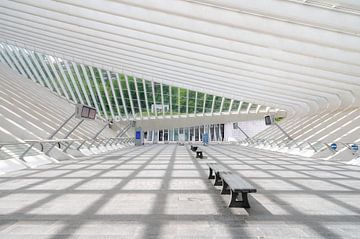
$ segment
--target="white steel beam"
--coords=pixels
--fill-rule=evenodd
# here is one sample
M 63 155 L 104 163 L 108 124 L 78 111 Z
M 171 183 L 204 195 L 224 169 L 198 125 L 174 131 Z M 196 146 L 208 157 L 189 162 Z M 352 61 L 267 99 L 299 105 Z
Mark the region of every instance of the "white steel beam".
M 228 113 L 230 114 L 232 110 L 234 99 L 231 99 L 229 108 Z
M 19 55 L 23 55 L 22 56 L 30 69 L 29 71 L 31 71 L 33 76 L 37 82 L 38 82 L 43 86 L 45 86 L 43 79 L 41 78 L 30 59 L 30 53 L 26 52 L 25 51 L 24 49 L 20 48 L 19 49 Z
M 221 114 L 224 112 L 222 112 L 225 99 L 225 97 L 222 97 L 220 108 L 220 109 L 219 113 Z
M 122 117 L 120 110 L 118 101 L 116 95 L 113 83 L 113 81 L 110 71 L 106 71 L 107 73 L 108 79 L 110 83 L 110 86 L 113 98 L 114 98 L 115 106 L 116 106 L 117 114 L 121 119 Z
M 156 118 L 158 117 L 157 112 L 157 105 L 155 91 L 154 81 L 151 81 L 152 91 L 153 99 L 153 103 L 155 116 Z
M 189 111 L 188 113 L 189 99 L 189 89 L 187 89 L 186 92 L 186 115 L 188 115 Z
M 259 111 L 261 107 L 261 105 L 258 105 L 255 112 L 256 114 L 260 112 Z
M 119 74 L 118 73 L 116 74 L 118 85 L 119 85 L 119 89 L 121 97 L 124 110 L 127 120 L 129 120 L 129 115 L 127 110 L 127 106 L 125 100 L 122 86 Z
M 196 90 L 195 96 L 194 109 L 194 115 L 196 116 L 197 107 L 197 103 L 198 93 Z
M 37 58 L 36 57 L 34 52 L 30 51 L 30 55 L 35 65 L 35 66 L 39 72 L 44 81 L 46 87 L 50 89 L 51 91 L 55 91 L 54 87 L 52 85 L 49 81 L 48 76 L 47 78 L 46 74 L 43 69 L 40 65 Z
M 207 95 L 208 94 L 204 93 L 204 98 L 203 107 L 202 116 L 206 115 L 205 114 L 206 108 L 206 103 Z
M 84 101 L 81 94 L 76 81 L 73 74 L 71 69 L 67 61 L 65 60 L 63 60 L 64 64 L 69 76 L 73 86 L 75 88 L 75 92 L 77 96 L 78 102 L 81 102 L 79 103 L 84 104 Z M 81 79 L 78 79 L 78 81 L 81 81 Z
M 136 94 L 138 106 L 140 114 L 140 118 L 143 119 L 143 115 L 141 103 L 138 90 L 137 80 L 135 76 L 133 77 L 134 81 Z
M 181 104 L 180 106 L 181 101 L 180 96 L 181 96 L 180 92 L 180 88 L 178 88 L 178 93 L 177 91 L 178 95 L 178 102 L 177 100 L 178 106 L 178 113 L 180 116 L 181 110 Z
M 130 88 L 128 80 L 128 78 L 127 74 L 124 74 L 125 80 L 126 85 L 127 89 L 130 102 L 131 109 L 132 113 L 132 118 L 135 119 L 136 117 L 135 111 L 133 103 L 133 101 Z
M 150 119 L 150 115 L 149 106 L 147 92 L 145 79 L 142 79 L 143 86 L 144 90 L 145 101 L 146 105 L 147 115 Z
M 44 60 L 43 56 L 41 54 L 34 52 L 34 56 L 35 54 L 39 60 L 41 65 L 42 65 L 45 70 L 46 73 L 52 84 L 52 85 L 55 89 L 55 90 L 59 96 L 63 96 L 62 95 L 59 88 L 57 82 L 56 84 L 56 80 L 53 76 L 51 72 L 51 69 L 49 69 L 48 65 Z M 54 73 L 55 77 L 57 76 Z M 49 64 L 50 65 L 51 65 L 50 61 Z M 45 60 L 46 58 L 48 62 L 48 60 L 46 57 Z
M 71 62 L 73 68 L 75 72 L 75 74 L 77 78 L 80 85 L 81 89 L 86 101 L 86 103 L 88 106 L 92 106 L 90 101 L 89 94 L 86 90 L 85 86 L 83 82 L 83 79 L 80 74 L 79 71 L 77 64 L 73 62 Z
M 32 81 L 33 80 L 34 82 L 38 82 L 37 81 L 34 77 L 32 73 L 29 69 L 27 65 L 24 60 L 26 58 L 22 56 L 21 57 L 19 50 L 19 48 L 15 47 L 13 47 L 13 51 L 20 62 L 20 63 L 23 67 L 25 70 L 25 71 Z
M 213 115 L 214 111 L 215 101 L 216 97 L 214 94 L 213 98 L 211 110 L 210 114 Z
M 103 100 L 100 90 L 95 74 L 94 70 L 92 66 L 89 66 L 91 76 L 92 80 L 94 83 L 98 99 L 99 99 L 102 110 L 106 119 L 109 119 L 105 105 L 103 101 Z
M 169 100 L 170 114 L 171 118 L 173 116 L 173 112 L 172 101 L 172 87 L 173 86 L 169 85 Z
M 73 102 L 78 103 L 78 100 L 75 95 L 68 79 L 65 73 L 61 63 L 59 59 L 57 58 L 55 58 L 55 62 L 57 63 L 58 67 L 59 71 L 60 69 L 60 74 L 61 74 L 67 88 L 67 91 L 70 92 L 71 97 Z M 64 89 L 66 89 L 65 86 Z M 63 60 L 62 62 L 64 62 Z M 61 81 L 61 78 L 60 79 Z
M 105 81 L 103 76 L 103 72 L 101 68 L 100 70 L 99 67 L 97 70 L 99 74 L 101 82 L 103 86 L 104 91 L 106 100 L 107 100 L 108 106 L 109 107 L 112 119 L 115 119 L 115 115 L 113 111 L 113 109 L 109 95 Z
M 246 114 L 249 114 L 250 113 L 250 109 L 252 105 L 252 103 L 249 103 L 246 111 Z
M 12 69 L 18 72 L 19 73 L 21 73 L 16 67 L 12 61 L 8 58 L 8 53 L 7 55 L 5 47 L 4 45 L 0 45 L 4 47 L 0 47 L 1 53 L 5 59 Z
M 91 84 L 87 71 L 84 65 L 82 64 L 80 64 L 80 67 L 84 76 L 85 80 L 85 81 L 90 92 L 91 98 L 94 105 L 92 105 L 89 103 L 90 106 L 95 106 L 96 110 L 100 113 L 100 108 L 97 102 L 96 97 Z
M 165 116 L 164 103 L 164 96 L 163 89 L 163 85 L 160 81 L 160 85 L 161 99 L 162 108 L 162 112 L 163 118 Z
M 55 58 L 47 56 L 45 56 L 45 58 L 49 64 L 53 74 L 55 75 L 55 78 L 60 86 L 61 89 L 67 99 L 67 100 L 71 101 L 69 96 L 67 90 L 66 90 L 62 80 L 59 75 L 57 69 L 56 70 L 55 65 L 56 61 Z
M 12 49 L 7 45 L 6 44 L 4 48 L 7 54 L 11 59 L 14 64 L 15 64 L 17 68 L 20 72 L 22 75 L 27 76 L 24 70 L 18 61 L 15 57 L 15 55 L 13 53 L 14 50 Z
M 243 103 L 243 101 L 240 101 L 239 106 L 237 110 L 238 115 L 239 114 L 241 110 Z

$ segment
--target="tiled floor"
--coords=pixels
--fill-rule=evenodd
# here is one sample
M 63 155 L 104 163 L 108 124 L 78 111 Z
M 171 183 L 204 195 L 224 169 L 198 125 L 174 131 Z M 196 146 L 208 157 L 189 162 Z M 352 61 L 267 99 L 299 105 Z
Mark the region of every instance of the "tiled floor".
M 187 146 L 165 145 L 154 145 L 127 149 L 104 156 L 43 166 L 37 169 L 25 170 L 0 176 L 0 238 L 187 238 L 360 238 L 360 167 L 350 166 L 340 163 L 307 159 L 229 145 L 215 145 L 204 148 L 206 159 L 198 160 L 193 158 L 193 153 L 189 151 Z M 220 196 L 219 189 L 212 185 L 207 178 L 206 162 L 218 161 L 243 176 L 258 188 L 258 193 L 248 196 L 252 209 L 226 208 L 228 196 Z

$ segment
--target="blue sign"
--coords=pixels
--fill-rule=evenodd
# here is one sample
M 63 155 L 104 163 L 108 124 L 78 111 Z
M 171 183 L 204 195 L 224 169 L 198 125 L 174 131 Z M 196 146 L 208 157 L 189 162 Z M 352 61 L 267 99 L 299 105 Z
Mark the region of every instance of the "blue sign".
M 139 140 L 140 138 L 141 140 L 141 131 L 136 131 L 136 134 L 135 138 Z
M 337 148 L 337 144 L 336 143 L 332 143 L 334 144 L 331 144 L 331 148 L 334 150 L 338 149 Z
M 351 150 L 355 152 L 358 151 L 358 145 L 356 144 L 352 144 L 351 146 Z
M 203 144 L 206 145 L 209 143 L 209 137 L 208 133 L 204 133 L 203 136 Z

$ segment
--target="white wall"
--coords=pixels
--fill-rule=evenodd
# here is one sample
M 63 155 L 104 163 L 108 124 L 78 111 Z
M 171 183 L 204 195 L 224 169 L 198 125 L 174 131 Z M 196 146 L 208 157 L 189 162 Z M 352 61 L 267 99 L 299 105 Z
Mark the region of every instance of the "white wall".
M 332 143 L 337 143 L 339 147 L 338 151 L 333 154 L 330 150 L 326 150 L 314 154 L 313 156 L 329 160 L 337 160 L 348 161 L 354 158 L 350 150 L 340 143 L 347 143 L 351 144 L 353 143 L 360 144 L 360 108 L 349 108 L 328 113 L 321 113 L 301 118 L 295 118 L 286 120 L 280 124 L 287 132 L 291 137 L 299 142 L 319 142 L 331 144 Z M 286 138 L 284 136 L 276 127 L 272 127 L 256 135 L 256 138 L 261 139 L 276 139 L 279 143 Z
M 74 105 L 59 97 L 46 88 L 20 75 L 6 66 L 0 63 L 0 142 L 11 142 L 25 140 L 47 139 L 58 127 L 62 123 L 74 112 Z M 83 122 L 81 125 L 70 137 L 75 139 L 92 137 L 106 124 L 99 120 L 93 121 L 89 120 Z M 22 149 L 18 147 L 17 149 L 9 147 L 1 150 L 1 156 L 6 157 L 20 154 Z M 66 133 L 80 120 L 73 118 L 65 128 L 54 137 L 57 138 L 63 138 Z M 99 137 L 108 137 L 115 136 L 116 132 L 111 129 L 106 129 Z
M 265 125 L 264 119 L 259 119 L 261 120 L 256 120 L 244 121 L 238 122 L 238 126 L 250 137 L 252 137 L 269 127 Z M 226 125 L 225 123 L 224 135 L 225 141 L 235 141 L 242 140 L 246 138 L 244 134 L 238 129 L 233 129 L 233 123 L 227 123 Z

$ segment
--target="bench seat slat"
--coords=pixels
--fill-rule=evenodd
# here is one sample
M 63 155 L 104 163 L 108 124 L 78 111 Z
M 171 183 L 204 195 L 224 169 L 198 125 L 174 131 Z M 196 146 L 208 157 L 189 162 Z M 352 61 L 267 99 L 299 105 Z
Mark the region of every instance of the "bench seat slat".
M 206 164 L 216 172 L 221 172 L 221 171 L 225 172 L 229 172 L 230 170 L 221 165 L 214 163 L 208 163 Z
M 249 192 L 249 193 L 257 191 L 255 187 L 253 187 L 253 186 L 238 175 L 234 174 L 230 172 L 220 172 L 220 176 L 224 179 L 231 189 L 235 192 Z

